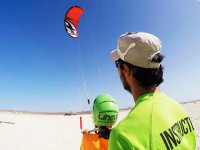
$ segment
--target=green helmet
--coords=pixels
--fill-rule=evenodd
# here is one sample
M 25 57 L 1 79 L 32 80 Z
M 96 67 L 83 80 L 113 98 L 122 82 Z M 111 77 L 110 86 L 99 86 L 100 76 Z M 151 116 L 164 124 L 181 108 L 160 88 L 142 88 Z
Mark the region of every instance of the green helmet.
M 95 125 L 100 126 L 110 126 L 114 125 L 117 119 L 119 111 L 119 108 L 117 103 L 115 99 L 111 96 L 107 94 L 103 94 L 101 95 L 97 96 L 93 104 L 93 120 L 95 124 Z

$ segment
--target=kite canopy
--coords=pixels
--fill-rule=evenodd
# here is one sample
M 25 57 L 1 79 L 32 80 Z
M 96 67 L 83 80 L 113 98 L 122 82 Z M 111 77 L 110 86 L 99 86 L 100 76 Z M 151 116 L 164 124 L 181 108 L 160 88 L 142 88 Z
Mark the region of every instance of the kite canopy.
M 67 32 L 71 37 L 78 38 L 78 23 L 80 19 L 80 18 L 84 11 L 81 7 L 77 6 L 72 6 L 66 13 L 65 15 L 64 24 L 66 32 Z

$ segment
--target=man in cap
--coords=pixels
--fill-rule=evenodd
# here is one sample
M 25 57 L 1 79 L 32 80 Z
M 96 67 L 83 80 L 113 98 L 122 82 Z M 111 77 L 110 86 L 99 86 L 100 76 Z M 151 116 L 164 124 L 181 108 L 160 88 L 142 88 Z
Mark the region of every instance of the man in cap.
M 196 135 L 191 121 L 187 114 L 178 103 L 159 91 L 158 87 L 163 81 L 163 67 L 161 63 L 164 57 L 161 53 L 161 41 L 155 36 L 151 34 L 142 32 L 130 32 L 120 36 L 118 40 L 118 45 L 116 50 L 112 51 L 110 55 L 113 62 L 115 62 L 121 80 L 125 90 L 129 91 L 133 96 L 135 102 L 135 106 L 129 113 L 111 132 L 109 143 L 109 150 L 155 150 L 153 149 L 168 150 L 174 149 L 181 150 L 194 150 L 196 145 Z

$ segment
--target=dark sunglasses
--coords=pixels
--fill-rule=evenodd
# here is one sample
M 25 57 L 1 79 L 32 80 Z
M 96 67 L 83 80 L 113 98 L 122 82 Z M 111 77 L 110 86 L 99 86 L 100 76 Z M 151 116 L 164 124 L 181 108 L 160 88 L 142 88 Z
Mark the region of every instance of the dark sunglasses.
M 115 61 L 116 68 L 118 68 L 118 66 L 123 64 L 123 61 L 119 59 L 120 60 Z

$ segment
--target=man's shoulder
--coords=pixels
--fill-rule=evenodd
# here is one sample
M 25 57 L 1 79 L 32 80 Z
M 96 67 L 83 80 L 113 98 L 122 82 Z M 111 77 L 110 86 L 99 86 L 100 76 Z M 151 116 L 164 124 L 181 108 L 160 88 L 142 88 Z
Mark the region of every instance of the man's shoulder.
M 134 110 L 135 111 L 134 109 L 130 111 L 128 115 L 117 124 L 112 130 L 112 132 L 116 132 L 122 134 L 128 134 L 134 132 L 135 129 L 136 131 L 141 124 L 140 120 L 142 119 L 140 118 L 144 116 L 140 116 L 137 112 L 135 114 Z M 132 131 L 129 131 L 130 130 Z

